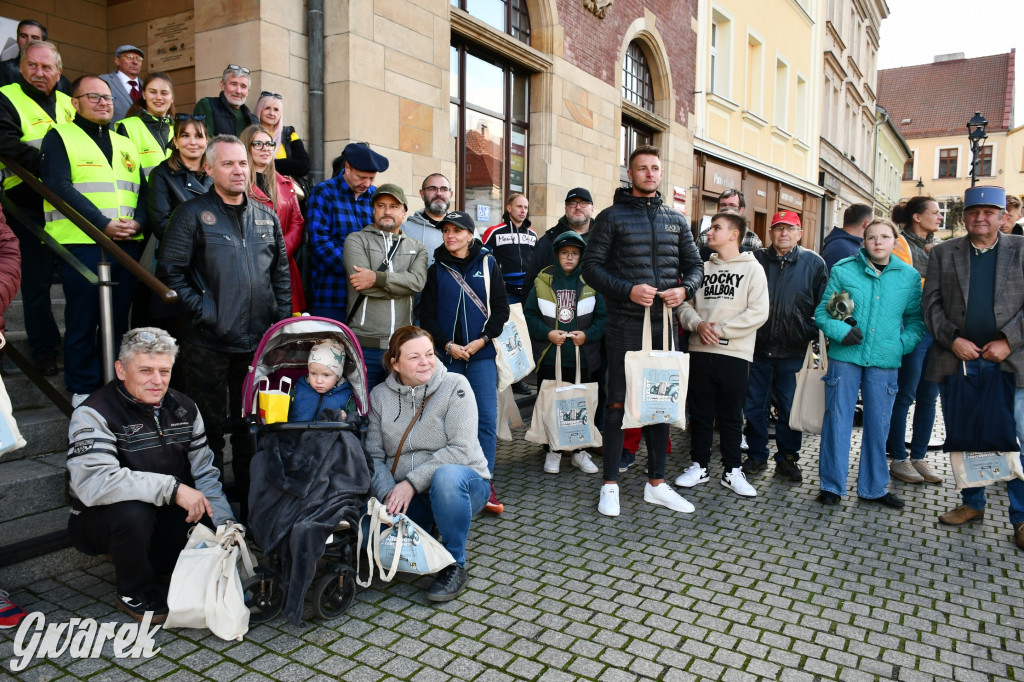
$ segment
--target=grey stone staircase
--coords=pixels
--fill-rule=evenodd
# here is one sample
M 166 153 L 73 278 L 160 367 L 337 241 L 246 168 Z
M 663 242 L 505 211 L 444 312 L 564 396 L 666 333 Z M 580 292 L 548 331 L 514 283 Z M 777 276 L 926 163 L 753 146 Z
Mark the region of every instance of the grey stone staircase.
M 67 545 L 66 532 L 69 507 L 65 461 L 66 455 L 68 419 L 17 367 L 9 357 L 2 360 L 3 380 L 14 409 L 15 419 L 28 444 L 23 448 L 0 456 L 0 588 L 9 589 L 28 584 L 72 568 L 95 564 L 97 560 L 81 554 Z M 20 293 L 5 313 L 7 343 L 27 357 L 31 357 L 24 328 L 23 308 Z M 59 327 L 63 330 L 65 304 L 61 287 L 55 284 L 51 292 L 52 305 Z M 63 375 L 47 378 L 53 386 L 64 392 Z

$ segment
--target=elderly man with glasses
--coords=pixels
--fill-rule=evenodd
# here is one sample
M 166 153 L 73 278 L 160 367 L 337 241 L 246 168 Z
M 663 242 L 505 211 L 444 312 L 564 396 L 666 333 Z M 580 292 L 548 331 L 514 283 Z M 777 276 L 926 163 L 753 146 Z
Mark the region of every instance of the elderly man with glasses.
M 118 607 L 140 622 L 149 611 L 153 623 L 163 622 L 167 616 L 166 593 L 155 581 L 158 575 L 171 573 L 193 523 L 202 522 L 211 525 L 233 520 L 206 437 L 204 422 L 194 402 L 168 386 L 178 347 L 174 339 L 160 328 L 143 327 L 131 330 L 123 337 L 115 367 L 117 378 L 93 393 L 72 415 L 69 427 L 68 467 L 72 502 L 69 530 L 74 547 L 89 555 L 109 554 L 115 566 Z
M 141 49 L 133 45 L 122 45 L 115 50 L 114 61 L 117 68 L 113 71 L 99 76 L 109 86 L 113 102 L 113 114 L 111 120 L 112 125 L 125 118 L 129 109 L 140 98 L 142 91 L 142 78 L 140 77 L 144 60 L 144 54 Z
M 748 456 L 742 467 L 747 476 L 766 470 L 769 453 L 768 417 L 773 394 L 777 399 L 775 474 L 791 481 L 801 482 L 802 474 L 798 465 L 802 434 L 789 428 L 789 415 L 796 387 L 796 374 L 800 370 L 808 342 L 818 337 L 813 314 L 828 281 L 824 260 L 815 253 L 798 246 L 803 230 L 797 213 L 783 210 L 774 215 L 770 229 L 771 245 L 754 251 L 754 256 L 764 269 L 767 277 L 769 293 L 769 318 L 757 333 L 753 363 L 751 367 L 744 412 L 747 423 Z
M 199 100 L 194 107 L 193 113 L 196 118 L 203 116 L 211 138 L 217 135 L 228 135 L 239 136 L 247 126 L 259 123 L 258 117 L 245 105 L 247 99 L 251 81 L 249 68 L 230 63 L 223 72 L 220 84 L 220 94 L 216 97 L 206 97 Z

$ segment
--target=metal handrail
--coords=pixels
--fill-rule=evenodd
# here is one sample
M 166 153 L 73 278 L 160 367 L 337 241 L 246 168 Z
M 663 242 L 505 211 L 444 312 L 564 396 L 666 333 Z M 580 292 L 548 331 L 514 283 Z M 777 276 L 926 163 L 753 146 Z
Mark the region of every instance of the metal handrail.
M 168 287 L 117 245 L 113 240 L 83 217 L 51 189 L 17 163 L 4 156 L 0 156 L 0 162 L 32 189 L 48 201 L 98 245 L 148 288 L 162 298 L 165 304 L 174 304 L 178 299 L 177 293 Z

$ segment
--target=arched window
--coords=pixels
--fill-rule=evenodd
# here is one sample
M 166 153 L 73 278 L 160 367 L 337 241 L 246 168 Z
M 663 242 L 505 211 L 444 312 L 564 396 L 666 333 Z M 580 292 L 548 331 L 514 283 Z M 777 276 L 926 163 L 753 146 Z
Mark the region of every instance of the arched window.
M 450 53 L 450 124 L 455 146 L 456 171 L 454 204 L 472 215 L 481 229 L 500 222 L 504 209 L 504 200 L 510 192 L 527 192 L 527 164 L 529 109 L 529 70 L 474 43 L 470 37 L 453 37 Z M 524 0 L 451 0 L 451 4 L 515 39 L 527 43 L 530 39 L 530 23 Z
M 654 113 L 654 93 L 652 77 L 647 58 L 640 43 L 634 39 L 628 46 L 623 62 L 622 85 L 622 99 L 640 109 Z M 629 156 L 637 146 L 653 144 L 655 131 L 637 119 L 628 115 L 624 107 L 620 135 L 620 181 L 625 185 L 629 184 L 627 173 Z

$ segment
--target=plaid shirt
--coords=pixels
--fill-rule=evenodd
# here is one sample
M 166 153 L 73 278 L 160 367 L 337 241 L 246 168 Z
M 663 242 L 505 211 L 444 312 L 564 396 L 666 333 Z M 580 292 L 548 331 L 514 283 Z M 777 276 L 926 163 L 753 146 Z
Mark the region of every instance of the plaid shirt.
M 346 305 L 347 291 L 347 275 L 343 261 L 343 246 L 347 236 L 374 222 L 371 198 L 377 189 L 373 185 L 357 199 L 341 175 L 317 184 L 310 193 L 307 205 L 307 231 L 312 252 L 311 262 L 312 266 L 313 305 L 335 307 Z

